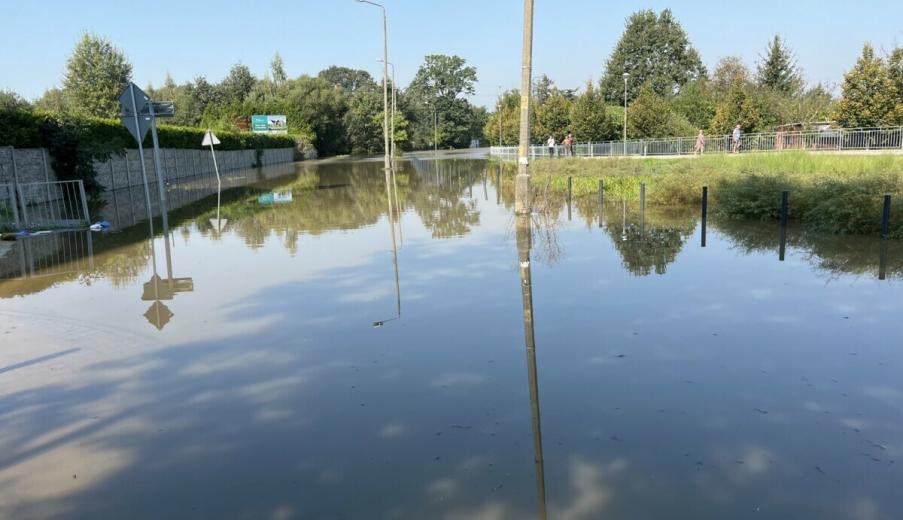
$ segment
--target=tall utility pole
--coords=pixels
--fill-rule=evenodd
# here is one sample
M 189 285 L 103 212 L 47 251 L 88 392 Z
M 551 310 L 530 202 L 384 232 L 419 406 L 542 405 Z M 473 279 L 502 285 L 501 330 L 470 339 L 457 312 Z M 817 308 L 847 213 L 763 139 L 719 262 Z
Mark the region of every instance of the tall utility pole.
M 624 112 L 623 135 L 623 140 L 625 148 L 624 154 L 626 154 L 627 127 L 627 116 L 628 100 L 627 85 L 629 73 L 625 72 L 622 76 L 624 80 Z
M 383 59 L 384 71 L 383 83 L 384 103 L 384 165 L 386 172 L 387 183 L 388 183 L 390 164 L 389 124 L 389 109 L 388 86 L 388 68 L 387 23 L 387 15 L 385 7 L 378 3 L 367 0 L 356 0 L 361 3 L 366 3 L 381 8 L 383 13 L 384 46 L 383 44 L 384 55 Z
M 394 162 L 396 152 L 395 133 L 395 119 L 397 107 L 397 100 L 396 93 L 397 89 L 396 76 L 396 70 L 393 63 L 389 61 L 389 66 L 392 66 L 392 81 L 393 81 L 391 101 L 391 130 L 390 128 L 391 142 L 390 146 L 391 154 Z
M 531 212 L 529 163 L 530 141 L 530 101 L 532 86 L 532 66 L 533 22 L 534 4 L 533 0 L 524 0 L 524 31 L 523 38 L 521 88 L 520 119 L 518 170 L 515 189 L 515 212 L 523 214 Z

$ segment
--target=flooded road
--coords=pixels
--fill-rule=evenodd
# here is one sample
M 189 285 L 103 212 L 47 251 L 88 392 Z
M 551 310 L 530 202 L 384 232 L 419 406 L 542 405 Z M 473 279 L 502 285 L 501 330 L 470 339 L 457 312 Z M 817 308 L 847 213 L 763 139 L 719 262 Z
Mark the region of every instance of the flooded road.
M 803 518 L 888 519 L 900 517 L 903 455 L 903 282 L 903 246 L 862 237 L 820 237 L 789 229 L 783 261 L 777 224 L 709 220 L 703 239 L 698 208 L 640 209 L 637 201 L 578 199 L 569 207 L 563 197 L 546 195 L 528 224 L 514 219 L 513 179 L 482 160 L 405 160 L 388 194 L 380 162 L 299 163 L 294 169 L 235 180 L 219 199 L 208 180 L 170 187 L 169 199 L 186 201 L 168 213 L 168 229 L 142 221 L 144 200 L 126 204 L 123 193 L 103 209 L 115 233 L 64 232 L 0 245 L 0 518 L 223 518 L 386 519 Z

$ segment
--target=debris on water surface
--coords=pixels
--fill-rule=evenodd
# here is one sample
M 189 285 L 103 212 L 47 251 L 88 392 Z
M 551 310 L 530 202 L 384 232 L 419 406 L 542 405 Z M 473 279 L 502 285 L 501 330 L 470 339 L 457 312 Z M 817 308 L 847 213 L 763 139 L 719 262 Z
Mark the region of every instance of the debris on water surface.
M 765 415 L 769 413 L 768 411 L 760 408 L 755 408 L 754 410 L 761 414 Z
M 618 354 L 613 357 L 617 358 L 625 358 L 626 356 L 626 354 Z
M 815 468 L 820 474 L 825 475 L 826 475 L 825 471 L 823 470 L 819 466 L 815 466 Z
M 873 447 L 880 449 L 883 451 L 887 451 L 887 447 L 871 440 L 866 439 L 866 442 Z
M 615 435 L 613 435 L 608 438 L 611 440 L 617 442 L 623 442 L 623 439 Z
M 472 426 L 464 425 L 451 425 L 451 428 L 456 429 L 464 430 L 468 430 L 472 429 Z

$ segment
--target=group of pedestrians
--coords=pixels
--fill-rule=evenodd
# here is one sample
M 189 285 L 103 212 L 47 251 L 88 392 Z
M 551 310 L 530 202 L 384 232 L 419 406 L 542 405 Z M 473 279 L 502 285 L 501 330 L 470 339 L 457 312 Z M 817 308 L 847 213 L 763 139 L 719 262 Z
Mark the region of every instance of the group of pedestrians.
M 737 124 L 730 136 L 730 147 L 731 153 L 740 153 L 741 145 L 741 125 Z M 698 133 L 693 151 L 694 155 L 701 155 L 705 153 L 706 139 L 703 130 L 700 129 Z M 573 157 L 575 154 L 574 147 L 575 141 L 572 134 L 568 133 L 565 138 L 561 143 L 564 148 L 564 155 Z M 558 153 L 558 143 L 554 136 L 550 135 L 546 143 L 548 150 L 549 157 L 554 158 Z
M 729 138 L 730 140 L 730 147 L 731 153 L 740 154 L 741 144 L 741 127 L 738 123 L 733 130 Z M 693 151 L 694 155 L 699 155 L 704 154 L 705 150 L 706 142 L 705 136 L 703 130 L 699 130 Z
M 572 134 L 568 133 L 565 138 L 561 143 L 564 147 L 564 155 L 573 157 L 575 154 L 574 147 L 575 141 Z M 550 158 L 555 157 L 557 153 L 557 142 L 553 136 L 550 136 L 546 143 L 548 148 Z

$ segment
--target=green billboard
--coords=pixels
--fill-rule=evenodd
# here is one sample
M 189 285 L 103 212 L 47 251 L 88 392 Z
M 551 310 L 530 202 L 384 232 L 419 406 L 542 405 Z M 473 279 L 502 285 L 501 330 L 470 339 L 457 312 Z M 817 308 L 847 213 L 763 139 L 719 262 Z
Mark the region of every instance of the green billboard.
M 279 133 L 284 134 L 288 132 L 287 123 L 287 117 L 284 115 L 253 115 L 251 118 L 251 131 L 255 133 Z

